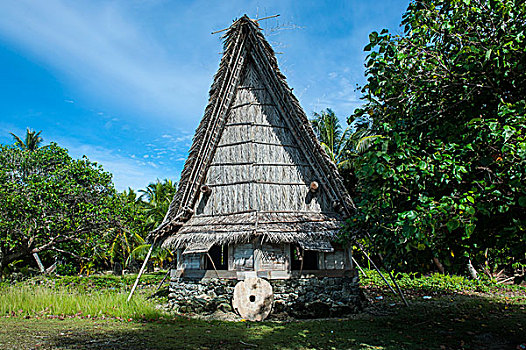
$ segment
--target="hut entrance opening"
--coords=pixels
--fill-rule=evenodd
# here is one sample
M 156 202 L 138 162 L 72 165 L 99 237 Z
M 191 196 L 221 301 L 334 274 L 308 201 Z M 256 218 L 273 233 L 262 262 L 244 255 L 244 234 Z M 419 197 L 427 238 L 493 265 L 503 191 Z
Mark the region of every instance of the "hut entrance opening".
M 207 254 L 210 256 L 205 259 L 206 262 L 205 265 L 206 270 L 228 270 L 228 247 L 225 245 L 213 245 Z
M 318 253 L 315 251 L 302 249 L 299 245 L 291 245 L 291 270 L 319 270 L 318 259 Z

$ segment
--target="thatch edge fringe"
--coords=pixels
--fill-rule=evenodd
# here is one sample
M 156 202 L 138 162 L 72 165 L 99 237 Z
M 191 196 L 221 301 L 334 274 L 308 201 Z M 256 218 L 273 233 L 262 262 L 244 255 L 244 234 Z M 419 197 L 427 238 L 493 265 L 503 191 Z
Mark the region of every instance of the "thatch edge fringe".
M 336 240 L 338 230 L 314 232 L 290 232 L 286 234 L 282 232 L 261 232 L 251 230 L 232 233 L 233 232 L 223 233 L 217 233 L 212 231 L 207 233 L 191 234 L 173 235 L 169 237 L 163 242 L 162 247 L 170 249 L 181 249 L 192 243 L 205 244 L 214 244 L 221 245 L 251 243 L 255 238 L 259 238 L 261 243 L 296 243 L 301 240 L 310 241 L 316 241 L 322 239 L 332 241 Z

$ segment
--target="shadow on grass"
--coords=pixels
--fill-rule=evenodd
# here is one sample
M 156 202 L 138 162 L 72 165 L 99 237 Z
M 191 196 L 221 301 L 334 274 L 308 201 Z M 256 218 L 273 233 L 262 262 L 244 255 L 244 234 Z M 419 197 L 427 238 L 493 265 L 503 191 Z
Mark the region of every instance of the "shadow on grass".
M 369 309 L 369 313 L 362 313 L 351 319 L 339 320 L 321 320 L 294 322 L 265 322 L 261 323 L 206 321 L 178 317 L 173 319 L 144 322 L 128 322 L 81 320 L 62 321 L 52 320 L 35 320 L 30 327 L 43 340 L 41 348 L 82 349 L 267 349 L 516 349 L 518 345 L 526 342 L 526 318 L 524 301 L 512 303 L 506 301 L 477 296 L 453 295 L 434 297 L 430 300 L 413 300 L 410 308 L 403 307 L 399 304 L 392 306 L 394 300 L 387 297 Z M 10 325 L 9 321 L 0 323 Z M 43 326 L 48 322 L 54 323 Z

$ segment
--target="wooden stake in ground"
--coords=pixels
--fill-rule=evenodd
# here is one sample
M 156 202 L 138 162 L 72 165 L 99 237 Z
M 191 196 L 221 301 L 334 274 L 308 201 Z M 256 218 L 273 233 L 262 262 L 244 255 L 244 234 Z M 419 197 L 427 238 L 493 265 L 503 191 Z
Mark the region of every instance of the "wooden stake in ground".
M 366 276 L 367 278 L 367 274 L 365 272 L 358 263 L 355 259 L 356 258 L 352 257 L 351 258 L 353 262 L 358 268 L 365 278 Z
M 127 301 L 128 303 L 131 299 L 134 293 L 140 279 L 148 262 L 155 244 L 155 239 L 154 241 L 151 245 L 146 257 L 141 268 L 130 293 L 127 299 Z
M 153 296 L 156 292 L 158 292 L 161 287 L 164 283 L 171 271 L 172 267 L 171 268 L 172 264 L 168 269 L 167 273 L 165 275 L 161 281 L 156 288 L 155 292 L 151 295 Z
M 390 271 L 388 271 L 388 273 L 390 277 L 397 289 L 399 294 L 402 299 L 404 303 L 408 308 L 409 304 L 406 299 L 401 289 L 396 281 Z
M 45 273 L 45 269 L 37 253 L 34 253 L 32 254 L 41 272 L 41 273 Z
M 390 277 L 397 289 L 401 298 L 406 306 L 406 307 L 410 307 L 402 292 L 401 289 L 392 275 L 389 271 L 389 269 L 387 269 Z M 383 279 L 387 284 L 387 280 L 385 278 L 374 263 L 366 253 L 363 247 L 360 243 L 356 242 L 356 243 L 362 250 L 369 260 L 380 274 Z M 383 258 L 380 253 L 379 256 L 381 260 L 381 261 L 385 268 L 385 264 L 383 262 Z M 388 284 L 392 292 L 396 294 L 391 286 Z M 370 240 L 372 241 L 371 235 L 367 234 Z
M 381 254 L 378 254 L 379 257 L 382 263 L 382 264 L 386 269 L 387 270 L 390 277 L 390 278 L 394 284 L 398 291 L 405 305 L 408 307 L 409 305 L 401 289 L 396 281 L 394 277 L 391 273 L 389 268 L 385 265 L 383 258 Z
M 377 266 L 367 253 L 365 249 L 360 243 L 356 242 L 356 243 L 360 248 L 369 261 L 370 261 L 375 269 L 380 275 L 386 284 L 393 293 L 394 294 L 396 295 L 397 293 L 389 283 L 385 277 L 381 272 Z

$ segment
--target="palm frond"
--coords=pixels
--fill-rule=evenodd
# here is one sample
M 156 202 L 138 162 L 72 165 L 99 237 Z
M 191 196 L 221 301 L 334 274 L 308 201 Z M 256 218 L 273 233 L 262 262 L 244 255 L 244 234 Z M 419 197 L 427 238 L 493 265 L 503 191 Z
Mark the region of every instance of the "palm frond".
M 19 137 L 13 133 L 11 131 L 10 135 L 11 134 L 15 140 L 15 146 L 17 146 L 23 150 L 26 149 L 25 144 L 25 142 Z
M 375 140 L 384 136 L 380 135 L 374 134 L 369 134 L 359 138 L 354 148 L 356 153 L 360 154 L 364 153 L 367 149 L 371 147 Z
M 140 260 L 144 260 L 150 248 L 151 244 L 142 244 L 133 249 L 126 260 L 126 265 L 128 265 L 131 260 L 131 259 Z

